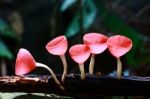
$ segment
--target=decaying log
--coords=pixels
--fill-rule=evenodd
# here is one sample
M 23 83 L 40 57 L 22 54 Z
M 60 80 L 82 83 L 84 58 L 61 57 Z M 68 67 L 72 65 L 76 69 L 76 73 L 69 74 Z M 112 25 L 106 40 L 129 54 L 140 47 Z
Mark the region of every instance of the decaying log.
M 124 95 L 149 95 L 150 93 L 150 77 L 140 77 L 134 76 L 124 77 L 123 76 L 121 80 L 119 80 L 115 77 L 111 76 L 95 76 L 87 75 L 85 80 L 81 80 L 79 75 L 75 74 L 71 74 L 66 76 L 65 83 L 63 84 L 65 88 L 65 91 L 60 90 L 60 89 L 57 84 L 56 84 L 51 76 L 39 76 L 27 75 L 23 77 L 15 76 L 8 76 L 0 77 L 0 91 L 3 92 L 16 92 L 39 93 L 51 93 L 61 95 L 73 96 L 80 95 Z M 58 75 L 57 77 L 60 79 L 62 77 Z

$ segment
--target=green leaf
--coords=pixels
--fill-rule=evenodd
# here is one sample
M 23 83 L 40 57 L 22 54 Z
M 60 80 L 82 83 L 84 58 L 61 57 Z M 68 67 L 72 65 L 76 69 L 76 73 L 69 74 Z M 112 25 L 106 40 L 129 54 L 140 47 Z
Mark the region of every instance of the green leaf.
M 65 96 L 61 96 L 61 97 L 58 95 L 52 94 L 38 93 L 30 93 L 18 92 L 20 93 L 16 92 L 12 92 L 14 93 L 0 93 L 0 99 L 61 99 L 59 98 L 64 99 L 71 99 L 71 97 Z
M 18 96 L 25 95 L 27 95 L 27 93 L 0 93 L 0 99 L 13 99 Z
M 83 9 L 83 21 L 82 19 L 83 23 L 82 21 L 83 25 L 83 29 L 88 29 L 92 24 L 93 23 L 96 16 L 96 8 L 93 1 L 91 0 L 85 0 L 82 9 L 83 7 L 82 11 Z M 79 23 L 80 21 L 79 20 L 80 16 L 80 12 L 77 12 L 74 18 L 71 22 L 70 25 L 69 25 L 65 35 L 68 37 L 71 37 L 77 34 L 77 32 L 78 34 L 80 30 Z
M 4 43 L 4 41 L 3 43 L 0 39 L 0 57 L 5 57 L 9 59 L 12 59 L 13 57 L 12 53 L 11 53 Z
M 61 7 L 61 12 L 65 11 L 67 9 L 77 1 L 78 0 L 64 0 Z
M 5 21 L 0 18 L 0 34 L 4 35 L 5 36 L 11 37 L 12 38 L 16 38 L 16 35 Z
M 96 8 L 92 0 L 87 0 L 88 5 L 86 6 L 88 7 L 83 10 L 83 28 L 86 29 L 90 27 L 94 21 L 94 20 L 96 16 Z M 89 11 L 88 12 L 88 10 L 89 10 Z
M 80 29 L 79 25 L 79 21 L 78 23 L 79 19 L 79 13 L 77 13 L 77 14 L 72 21 L 68 27 L 67 32 L 66 30 L 65 34 L 67 37 L 71 37 L 75 35 L 76 35 L 76 33 L 80 30 L 79 27 Z

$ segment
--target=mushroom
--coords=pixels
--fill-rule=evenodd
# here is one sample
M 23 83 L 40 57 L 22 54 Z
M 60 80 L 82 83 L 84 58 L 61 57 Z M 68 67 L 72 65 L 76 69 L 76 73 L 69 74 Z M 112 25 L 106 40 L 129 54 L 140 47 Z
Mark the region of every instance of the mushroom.
M 82 44 L 78 44 L 73 46 L 69 49 L 69 51 L 70 55 L 73 60 L 79 64 L 79 68 L 81 73 L 81 79 L 84 80 L 85 78 L 84 63 L 89 57 L 90 55 L 90 48 L 86 45 Z
M 89 34 L 85 34 L 83 38 L 84 44 L 89 46 L 91 50 L 91 54 L 92 52 L 91 57 L 89 68 L 89 74 L 93 75 L 94 67 L 95 60 L 95 56 L 96 54 L 100 54 L 101 53 L 107 49 L 107 39 L 108 39 L 105 35 L 98 33 L 87 33 Z
M 18 53 L 17 55 L 15 67 L 15 74 L 18 75 L 22 75 L 26 74 L 30 72 L 37 67 L 42 67 L 48 70 L 51 74 L 54 80 L 59 86 L 61 89 L 62 90 L 64 90 L 64 87 L 62 85 L 58 80 L 55 74 L 54 73 L 51 69 L 51 67 L 50 69 L 47 65 L 40 63 L 36 62 L 33 57 L 28 50 L 27 50 L 23 48 L 21 48 Z
M 59 36 L 55 38 L 47 43 L 46 48 L 48 52 L 54 55 L 59 55 L 63 63 L 64 71 L 63 69 L 63 74 L 61 80 L 63 82 L 64 82 L 66 74 L 67 74 L 67 64 L 66 60 L 65 55 L 66 52 L 68 47 L 68 43 L 66 37 L 62 35 L 63 36 Z
M 132 40 L 124 36 L 118 35 L 113 36 L 109 37 L 107 41 L 108 47 L 109 50 L 112 55 L 117 58 L 117 75 L 118 79 L 121 79 L 122 65 L 120 58 L 122 56 L 128 52 L 132 47 Z

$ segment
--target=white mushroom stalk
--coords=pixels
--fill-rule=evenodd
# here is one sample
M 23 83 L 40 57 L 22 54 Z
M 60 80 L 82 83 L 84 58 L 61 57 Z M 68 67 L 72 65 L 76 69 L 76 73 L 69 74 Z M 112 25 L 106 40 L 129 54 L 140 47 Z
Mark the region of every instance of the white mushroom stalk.
M 79 64 L 79 68 L 81 73 L 81 80 L 84 80 L 86 76 L 85 73 L 84 68 L 84 64 Z
M 94 68 L 95 60 L 95 54 L 92 54 L 91 57 L 89 68 L 89 74 L 93 75 Z
M 63 70 L 63 74 L 61 80 L 64 84 L 65 77 L 67 73 L 67 63 L 65 55 L 60 55 L 61 61 L 62 59 L 64 69 Z
M 121 79 L 122 68 L 122 64 L 120 58 L 117 58 L 117 75 L 118 79 Z
M 50 69 L 47 65 L 40 63 L 36 62 L 36 66 L 39 67 L 41 67 L 47 69 L 51 74 L 55 82 L 57 83 L 61 90 L 64 90 L 65 89 L 61 83 L 59 81 L 54 73 L 51 69 L 51 67 Z

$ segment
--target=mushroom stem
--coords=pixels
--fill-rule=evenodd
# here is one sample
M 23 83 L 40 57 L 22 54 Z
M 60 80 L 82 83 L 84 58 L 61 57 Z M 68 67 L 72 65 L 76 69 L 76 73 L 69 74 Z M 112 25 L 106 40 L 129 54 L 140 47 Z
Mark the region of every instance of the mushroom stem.
M 84 80 L 85 78 L 85 73 L 84 68 L 84 64 L 79 64 L 79 68 L 81 73 L 81 79 Z
M 42 67 L 48 70 L 51 74 L 55 82 L 57 83 L 61 90 L 64 90 L 64 88 L 57 78 L 53 71 L 52 72 L 51 68 L 44 64 L 36 62 L 36 66 L 38 67 Z
M 63 69 L 63 74 L 61 80 L 63 82 L 64 82 L 66 74 L 67 74 L 67 63 L 65 55 L 60 55 L 60 57 L 63 63 L 64 71 Z
M 122 68 L 122 64 L 120 58 L 117 58 L 117 75 L 118 79 L 121 79 Z
M 95 58 L 95 54 L 92 54 L 91 57 L 89 68 L 89 74 L 93 75 L 94 68 Z

